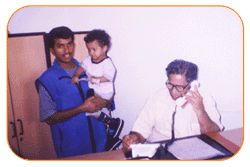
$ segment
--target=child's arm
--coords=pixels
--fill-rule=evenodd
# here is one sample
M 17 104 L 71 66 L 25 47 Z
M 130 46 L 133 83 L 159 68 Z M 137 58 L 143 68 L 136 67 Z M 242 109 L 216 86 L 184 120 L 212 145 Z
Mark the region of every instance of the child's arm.
M 104 69 L 103 67 L 104 72 L 103 70 L 104 75 L 101 77 L 95 77 L 90 74 L 87 73 L 88 77 L 90 77 L 92 79 L 92 83 L 95 84 L 97 84 L 107 82 L 113 82 L 114 78 L 116 74 L 116 70 L 111 60 L 112 59 L 107 59 L 103 62 L 104 64 Z
M 109 80 L 107 78 L 103 77 L 94 77 L 94 79 L 100 79 L 100 83 L 109 82 Z
M 103 76 L 101 77 L 95 77 L 88 73 L 87 72 L 88 78 L 89 76 L 92 80 L 92 83 L 95 84 L 104 83 L 105 82 L 109 82 L 110 80 Z
M 79 81 L 79 77 L 85 70 L 83 67 L 79 66 L 76 70 L 71 81 L 73 83 L 78 83 Z

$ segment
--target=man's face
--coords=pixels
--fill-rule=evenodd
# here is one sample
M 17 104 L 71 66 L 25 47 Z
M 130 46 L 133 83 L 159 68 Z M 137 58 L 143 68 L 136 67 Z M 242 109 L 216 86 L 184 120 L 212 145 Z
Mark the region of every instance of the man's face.
M 176 86 L 176 85 L 185 87 L 186 88 L 182 91 L 178 91 L 176 87 L 173 87 L 171 91 L 171 89 L 169 89 L 170 94 L 174 101 L 175 100 L 179 98 L 179 97 L 183 97 L 187 92 L 187 90 L 191 87 L 186 85 L 190 84 L 186 81 L 186 77 L 183 73 L 183 75 L 177 74 L 170 74 L 168 79 L 168 83 L 172 84 L 172 85 Z
M 55 56 L 58 63 L 62 68 L 67 68 L 72 61 L 73 61 L 72 59 L 74 56 L 74 50 L 75 46 L 73 41 L 72 40 L 71 36 L 70 38 L 66 39 L 59 38 L 55 39 L 55 43 L 53 48 L 50 48 L 50 52 Z

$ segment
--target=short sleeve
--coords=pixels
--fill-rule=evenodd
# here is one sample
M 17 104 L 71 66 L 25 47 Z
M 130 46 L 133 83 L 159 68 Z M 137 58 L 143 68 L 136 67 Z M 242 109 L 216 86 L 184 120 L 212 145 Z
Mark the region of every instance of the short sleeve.
M 87 56 L 83 61 L 79 63 L 80 66 L 86 70 L 84 71 L 87 71 L 89 66 L 91 66 L 91 57 L 89 56 Z
M 40 84 L 39 87 L 39 105 L 40 113 L 39 111 L 40 120 L 41 122 L 45 121 L 45 119 L 49 118 L 51 116 L 56 112 L 57 112 L 56 105 L 55 103 L 52 99 L 52 98 L 46 89 Z
M 116 69 L 111 59 L 109 58 L 104 61 L 103 76 L 109 80 L 109 81 L 113 82 L 115 78 L 116 73 Z
M 154 112 L 156 107 L 155 101 L 151 98 L 149 99 L 148 99 L 141 112 L 140 112 L 138 117 L 133 126 L 132 131 L 138 132 L 139 133 L 146 139 L 151 135 L 153 128 L 155 124 L 155 116 Z
M 206 94 L 202 94 L 205 110 L 212 121 L 218 125 L 221 131 L 224 130 L 224 127 L 221 122 L 221 116 L 217 108 L 217 106 L 215 101 L 212 96 L 208 93 L 204 93 Z
M 85 67 L 84 61 L 83 61 L 79 63 L 79 67 L 80 66 L 85 69 L 84 67 Z

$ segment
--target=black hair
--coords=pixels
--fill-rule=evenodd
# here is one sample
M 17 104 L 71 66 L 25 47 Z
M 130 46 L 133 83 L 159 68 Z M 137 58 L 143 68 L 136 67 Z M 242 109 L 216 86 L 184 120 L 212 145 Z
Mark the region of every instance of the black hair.
M 68 27 L 62 26 L 61 27 L 57 27 L 52 29 L 49 33 L 47 43 L 48 41 L 48 44 L 49 48 L 53 48 L 55 43 L 55 39 L 61 38 L 62 39 L 69 39 L 71 36 L 73 42 L 74 40 L 74 34 Z
M 88 36 L 84 37 L 84 41 L 87 43 L 94 42 L 92 41 L 97 40 L 100 46 L 102 47 L 107 46 L 108 48 L 106 53 L 110 50 L 111 46 L 111 37 L 103 30 L 97 29 L 95 29 L 91 31 L 86 35 Z
M 196 64 L 182 60 L 175 60 L 171 62 L 166 69 L 168 79 L 170 74 L 181 74 L 179 75 L 185 74 L 186 78 L 186 81 L 189 83 L 193 81 L 193 80 L 197 80 L 198 76 L 198 66 Z

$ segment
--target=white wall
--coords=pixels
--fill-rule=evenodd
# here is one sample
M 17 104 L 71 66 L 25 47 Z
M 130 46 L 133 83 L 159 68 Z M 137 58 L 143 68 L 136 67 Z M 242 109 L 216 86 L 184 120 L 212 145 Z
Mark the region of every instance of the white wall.
M 27 7 L 17 11 L 10 20 L 8 29 L 10 33 L 49 32 L 53 27 L 65 25 L 75 31 L 86 31 L 98 28 L 104 29 L 111 35 L 113 45 L 108 55 L 113 59 L 118 71 L 116 82 L 116 95 L 115 99 L 116 105 L 115 117 L 122 117 L 125 121 L 125 127 L 122 135 L 126 134 L 130 131 L 138 113 L 142 108 L 146 98 L 156 91 L 164 87 L 167 79 L 165 69 L 170 62 L 175 59 L 184 59 L 196 63 L 199 67 L 199 79 L 201 86 L 209 91 L 217 102 L 218 109 L 221 113 L 223 123 L 227 129 L 233 129 L 243 126 L 243 25 L 238 15 L 231 9 L 224 7 L 113 7 Z

